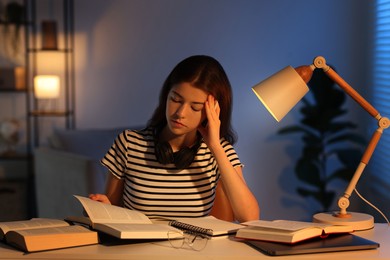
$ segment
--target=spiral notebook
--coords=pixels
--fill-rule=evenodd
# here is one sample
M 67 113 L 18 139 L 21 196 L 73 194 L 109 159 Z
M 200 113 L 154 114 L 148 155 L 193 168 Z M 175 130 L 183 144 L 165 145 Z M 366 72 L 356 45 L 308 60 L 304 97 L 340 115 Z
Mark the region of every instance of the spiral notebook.
M 211 237 L 222 236 L 226 235 L 235 234 L 237 230 L 245 226 L 237 223 L 220 220 L 211 216 L 206 217 L 198 218 L 181 218 L 169 221 L 169 225 L 179 229 L 185 232 L 189 232 L 206 236 Z
M 299 254 L 320 253 L 345 251 L 358 250 L 375 249 L 379 247 L 379 243 L 354 235 L 350 234 L 344 234 L 342 235 L 333 235 L 328 237 L 324 239 L 318 238 L 301 242 L 296 244 L 289 244 L 255 240 L 249 240 L 244 242 L 265 254 L 273 256 L 294 255 Z

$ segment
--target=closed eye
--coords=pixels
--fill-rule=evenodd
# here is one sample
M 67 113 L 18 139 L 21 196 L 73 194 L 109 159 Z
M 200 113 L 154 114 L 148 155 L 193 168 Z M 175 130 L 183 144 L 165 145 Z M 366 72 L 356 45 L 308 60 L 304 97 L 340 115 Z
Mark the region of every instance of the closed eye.
M 203 103 L 202 105 L 198 104 L 193 105 L 191 106 L 192 110 L 193 110 L 197 112 L 201 111 L 203 108 Z
M 175 103 L 183 103 L 185 102 L 182 96 L 178 93 L 174 91 L 172 91 L 172 92 L 169 98 L 170 98 L 171 101 Z M 204 107 L 204 103 L 202 102 L 192 102 L 191 105 L 191 109 L 196 112 L 200 112 L 203 108 Z
M 176 103 L 180 103 L 181 101 L 179 98 L 175 97 L 171 97 L 170 100 Z

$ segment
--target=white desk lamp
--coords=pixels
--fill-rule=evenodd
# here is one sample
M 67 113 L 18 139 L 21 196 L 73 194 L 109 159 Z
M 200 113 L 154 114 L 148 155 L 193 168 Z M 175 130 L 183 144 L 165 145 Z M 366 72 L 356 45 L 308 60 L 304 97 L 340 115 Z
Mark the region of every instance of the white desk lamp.
M 339 212 L 320 213 L 313 216 L 313 221 L 332 224 L 351 225 L 356 230 L 362 230 L 369 229 L 374 227 L 373 217 L 366 214 L 351 212 L 346 212 L 350 204 L 349 198 L 354 190 L 360 177 L 369 161 L 382 134 L 384 129 L 388 128 L 390 123 L 389 119 L 381 116 L 377 110 L 369 103 L 346 82 L 330 67 L 326 63 L 324 57 L 318 56 L 314 60 L 312 65 L 293 68 L 289 66 L 276 73 L 252 88 L 257 96 L 277 121 L 280 121 L 303 97 L 309 90 L 306 83 L 311 79 L 314 69 L 323 69 L 327 76 L 337 84 L 362 107 L 372 116 L 378 121 L 378 127 L 374 133 L 351 180 L 344 193 L 338 200 Z

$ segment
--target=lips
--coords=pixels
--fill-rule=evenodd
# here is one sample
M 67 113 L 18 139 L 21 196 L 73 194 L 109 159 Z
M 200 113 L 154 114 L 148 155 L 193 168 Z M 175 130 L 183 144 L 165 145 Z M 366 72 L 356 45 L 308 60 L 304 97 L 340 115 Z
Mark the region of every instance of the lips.
M 172 127 L 180 128 L 187 127 L 185 125 L 180 122 L 175 120 L 171 120 Z

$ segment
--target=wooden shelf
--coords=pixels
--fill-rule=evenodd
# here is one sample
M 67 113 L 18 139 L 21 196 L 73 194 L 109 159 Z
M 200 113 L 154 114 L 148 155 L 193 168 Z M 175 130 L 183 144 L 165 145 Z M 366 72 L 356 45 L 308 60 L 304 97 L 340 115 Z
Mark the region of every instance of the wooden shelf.
M 0 19 L 0 25 L 4 25 L 8 26 L 11 25 L 16 26 L 16 25 L 20 26 L 24 26 L 31 25 L 31 21 L 23 21 L 19 23 L 11 22 L 10 22 L 3 20 Z
M 61 48 L 55 49 L 48 49 L 34 48 L 30 48 L 26 50 L 30 53 L 51 52 L 56 52 L 69 53 L 73 51 L 70 49 Z
M 27 89 L 17 89 L 13 88 L 15 89 L 9 88 L 0 88 L 0 92 L 5 93 L 26 93 L 27 91 Z
M 31 116 L 38 117 L 42 116 L 43 117 L 59 117 L 68 116 L 73 114 L 73 111 L 32 111 L 28 114 Z

